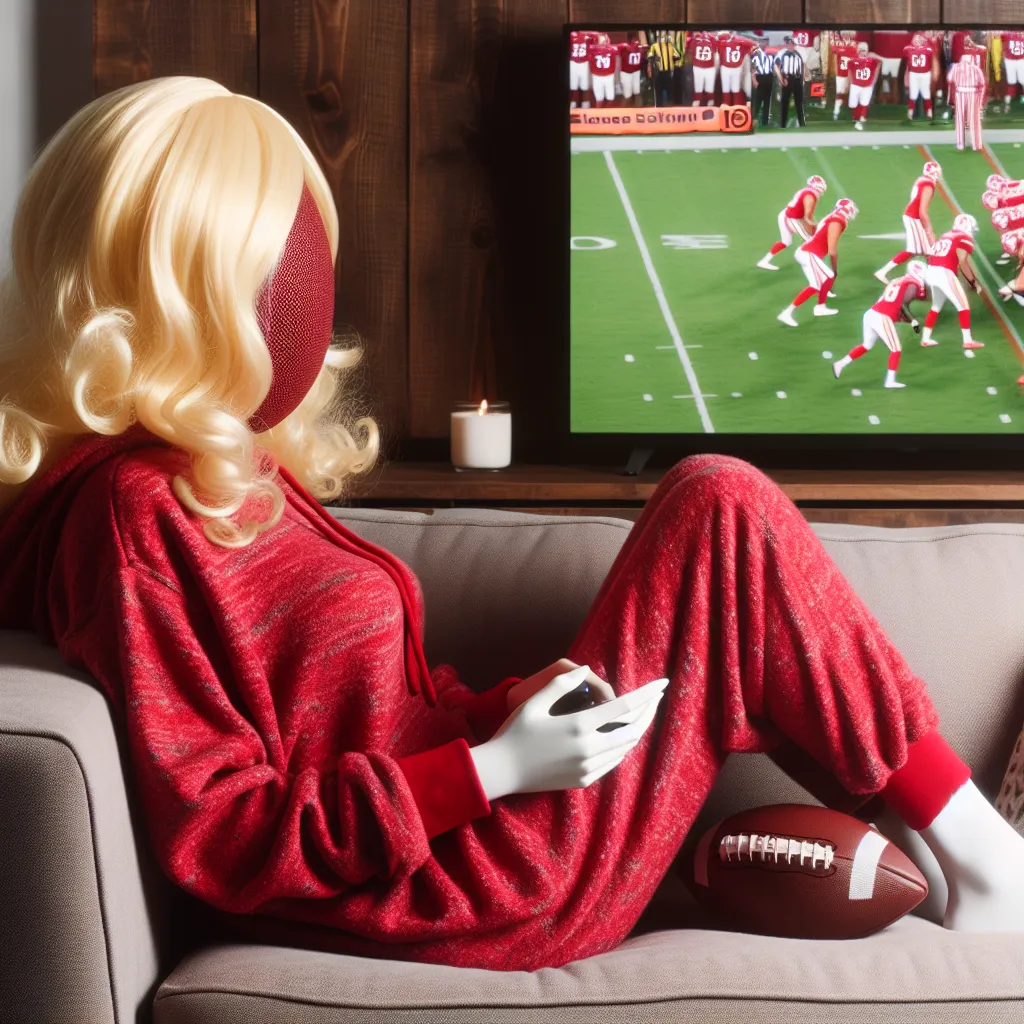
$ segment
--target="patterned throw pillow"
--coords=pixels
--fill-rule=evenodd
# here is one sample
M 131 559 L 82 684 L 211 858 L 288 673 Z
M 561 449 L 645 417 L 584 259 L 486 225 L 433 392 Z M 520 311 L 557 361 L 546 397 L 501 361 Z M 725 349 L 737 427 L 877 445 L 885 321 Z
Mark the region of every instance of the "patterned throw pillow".
M 1020 834 L 1024 835 L 1024 730 L 1017 740 L 1004 777 L 996 803 L 997 809 L 1015 828 Z

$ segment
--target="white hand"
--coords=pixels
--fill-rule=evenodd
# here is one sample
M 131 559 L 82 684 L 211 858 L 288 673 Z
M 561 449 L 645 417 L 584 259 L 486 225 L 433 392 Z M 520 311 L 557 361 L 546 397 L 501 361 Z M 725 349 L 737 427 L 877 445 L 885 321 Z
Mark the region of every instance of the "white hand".
M 486 796 L 491 800 L 514 793 L 538 792 L 586 787 L 614 768 L 639 741 L 652 722 L 668 679 L 659 679 L 628 693 L 574 714 L 556 716 L 550 714 L 550 708 L 557 700 L 575 688 L 587 677 L 589 666 L 581 667 L 555 676 L 547 685 L 512 712 L 492 739 L 470 750 Z M 600 732 L 599 727 L 614 721 L 628 724 L 609 732 Z

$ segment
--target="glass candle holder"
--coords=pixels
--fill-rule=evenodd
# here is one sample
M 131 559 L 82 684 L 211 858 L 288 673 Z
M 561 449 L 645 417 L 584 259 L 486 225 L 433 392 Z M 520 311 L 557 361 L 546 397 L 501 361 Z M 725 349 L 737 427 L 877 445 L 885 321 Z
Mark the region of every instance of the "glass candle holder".
M 512 419 L 509 403 L 501 401 L 490 403 L 485 400 L 479 404 L 466 401 L 454 402 L 450 418 L 451 461 L 457 471 L 472 470 L 499 470 L 508 466 L 511 461 Z

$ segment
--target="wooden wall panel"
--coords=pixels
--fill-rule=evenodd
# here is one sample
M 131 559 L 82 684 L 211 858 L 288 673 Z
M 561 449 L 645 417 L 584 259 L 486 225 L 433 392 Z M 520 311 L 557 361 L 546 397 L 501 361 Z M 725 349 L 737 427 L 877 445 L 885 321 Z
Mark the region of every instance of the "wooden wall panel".
M 941 0 L 806 0 L 806 20 L 811 23 L 832 24 L 840 23 L 851 24 L 869 23 L 897 25 L 902 24 L 941 24 Z
M 943 20 L 949 24 L 1008 25 L 1024 25 L 1024 4 L 1019 0 L 944 0 Z
M 259 0 L 260 98 L 285 116 L 312 149 L 331 184 L 340 221 L 335 325 L 358 333 L 363 348 L 368 406 L 381 427 L 387 447 L 407 430 L 407 286 L 408 0 Z
M 802 20 L 801 0 L 761 0 L 757 3 L 751 3 L 751 0 L 689 0 L 686 19 L 693 24 L 714 24 L 724 22 L 755 25 L 796 24 Z
M 412 437 L 446 437 L 451 401 L 479 396 L 511 400 L 518 411 L 516 459 L 524 456 L 547 429 L 542 418 L 557 408 L 559 385 L 553 370 L 561 342 L 559 271 L 565 241 L 561 213 L 561 152 L 567 132 L 562 91 L 538 85 L 564 78 L 563 26 L 568 12 L 566 0 L 447 0 L 410 5 L 410 418 Z
M 630 22 L 638 24 L 666 22 L 682 22 L 686 20 L 686 0 L 631 0 L 628 4 L 618 0 L 569 0 L 569 20 L 575 23 L 625 23 Z
M 234 91 L 255 95 L 257 88 L 256 0 L 95 0 L 94 17 L 95 88 L 97 95 L 137 81 L 164 75 L 197 75 L 212 78 Z

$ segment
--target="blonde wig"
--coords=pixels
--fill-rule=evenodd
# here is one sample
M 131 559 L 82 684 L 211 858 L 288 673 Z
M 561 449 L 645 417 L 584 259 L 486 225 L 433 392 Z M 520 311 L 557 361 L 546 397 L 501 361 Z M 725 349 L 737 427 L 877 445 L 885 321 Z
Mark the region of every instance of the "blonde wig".
M 155 435 L 191 454 L 189 478 L 175 477 L 173 489 L 182 504 L 204 519 L 206 537 L 224 547 L 244 547 L 282 516 L 283 496 L 273 477 L 280 462 L 323 501 L 342 495 L 347 477 L 370 469 L 379 454 L 379 433 L 372 418 L 346 416 L 341 387 L 362 353 L 333 344 L 311 392 L 293 413 L 269 431 L 254 435 L 247 422 L 271 387 L 271 359 L 257 320 L 256 296 L 284 250 L 305 183 L 319 208 L 335 260 L 338 246 L 338 220 L 328 184 L 307 146 L 288 123 L 270 107 L 200 77 L 166 77 L 132 85 L 98 98 L 78 112 L 47 145 L 32 169 L 18 203 L 12 233 L 12 270 L 0 284 L 0 504 L 12 501 L 22 486 L 78 436 L 90 433 L 117 435 L 138 421 Z

